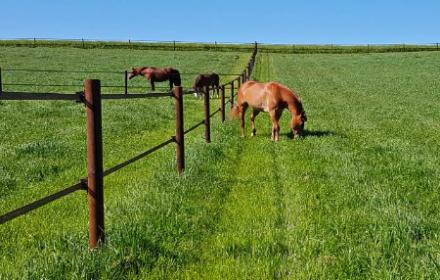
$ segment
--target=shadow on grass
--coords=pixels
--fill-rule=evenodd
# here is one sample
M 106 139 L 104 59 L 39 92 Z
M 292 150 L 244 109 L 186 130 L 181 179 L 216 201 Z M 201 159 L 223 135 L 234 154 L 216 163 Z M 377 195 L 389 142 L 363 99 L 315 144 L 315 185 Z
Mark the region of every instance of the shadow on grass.
M 325 130 L 315 130 L 317 131 L 304 130 L 302 137 L 322 137 L 333 136 L 337 135 L 337 133 L 333 131 Z
M 304 130 L 302 136 L 299 138 L 318 137 L 316 138 L 327 137 L 335 136 L 337 135 L 345 137 L 344 135 L 340 135 L 340 134 L 333 131 L 325 130 L 316 130 L 312 131 L 308 130 Z M 257 136 L 248 136 L 247 134 L 245 138 L 253 139 L 252 138 L 260 136 L 261 137 L 266 137 L 270 139 L 271 137 L 271 133 L 258 133 L 257 131 Z M 292 135 L 290 131 L 289 132 L 281 133 L 280 132 L 280 136 L 283 136 L 289 139 L 292 139 Z
M 303 133 L 300 138 L 317 137 L 317 138 L 334 136 L 338 135 L 336 132 L 327 130 L 316 130 L 312 131 L 308 130 L 304 130 Z M 290 139 L 292 139 L 292 135 L 290 131 L 288 132 L 282 134 L 282 135 Z

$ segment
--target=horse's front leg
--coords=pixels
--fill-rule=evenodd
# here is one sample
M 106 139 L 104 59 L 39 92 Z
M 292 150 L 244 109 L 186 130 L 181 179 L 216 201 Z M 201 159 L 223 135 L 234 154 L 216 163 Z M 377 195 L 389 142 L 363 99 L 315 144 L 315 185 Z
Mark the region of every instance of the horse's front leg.
M 169 79 L 169 83 L 170 91 L 171 91 L 173 87 L 173 83 L 172 79 Z
M 154 81 L 152 78 L 150 81 L 150 86 L 151 84 L 152 91 L 155 91 L 155 86 Z
M 279 127 L 280 112 L 277 111 L 277 110 L 273 110 L 269 112 L 272 122 L 272 140 L 274 141 L 278 141 L 279 139 L 280 125 Z
M 251 120 L 252 130 L 252 134 L 250 135 L 255 136 L 256 134 L 255 121 L 255 117 L 261 112 L 258 110 L 256 110 L 254 109 L 251 114 Z

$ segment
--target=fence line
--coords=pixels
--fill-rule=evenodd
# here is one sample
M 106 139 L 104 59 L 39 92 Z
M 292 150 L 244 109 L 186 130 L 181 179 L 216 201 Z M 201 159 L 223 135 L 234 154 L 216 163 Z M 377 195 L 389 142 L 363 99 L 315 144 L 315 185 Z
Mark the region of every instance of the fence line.
M 175 137 L 173 136 L 172 138 L 161 143 L 127 160 L 108 169 L 103 172 L 104 177 L 109 175 L 125 167 L 134 162 L 139 160 L 148 155 L 166 146 L 171 143 L 175 142 Z
M 2 79 L 2 75 L 7 72 L 15 72 L 19 71 L 28 72 L 54 73 L 60 72 L 61 73 L 70 73 L 70 71 L 57 71 L 35 70 L 11 69 L 0 68 L 0 91 L 4 86 L 23 87 L 49 87 L 47 88 L 54 87 L 58 87 L 71 88 L 82 87 L 82 85 L 76 84 L 45 84 L 25 83 L 21 82 L 21 83 L 6 82 Z M 124 84 L 109 84 L 101 85 L 101 88 L 124 88 L 124 94 L 128 94 L 128 89 L 142 89 L 146 87 L 144 86 L 128 85 L 128 80 L 127 75 L 128 71 L 123 72 L 114 72 L 112 73 L 123 74 L 124 76 Z M 230 73 L 226 74 L 227 73 L 221 73 L 218 75 L 227 76 L 236 76 L 241 74 Z M 180 74 L 185 75 L 197 75 L 200 73 L 182 73 Z M 169 87 L 163 86 L 156 86 L 156 88 L 161 89 L 169 89 Z M 92 73 L 109 73 L 107 72 L 101 71 L 99 72 L 89 72 Z M 85 72 L 78 72 L 72 71 L 72 73 L 87 73 Z
M 124 74 L 129 71 L 112 71 L 92 70 L 89 71 L 85 70 L 81 71 L 73 70 L 68 70 L 46 69 L 35 69 L 15 68 L 3 68 L 3 71 L 12 72 L 26 72 L 47 73 L 67 73 L 88 74 Z M 218 73 L 219 75 L 226 76 L 235 76 L 240 74 L 238 73 Z M 201 73 L 196 72 L 182 72 L 179 74 L 186 75 L 197 75 Z
M 172 143 L 176 143 L 176 166 L 179 173 L 183 172 L 185 167 L 184 160 L 184 135 L 205 124 L 205 139 L 208 144 L 211 140 L 210 133 L 210 119 L 220 112 L 222 121 L 224 121 L 225 95 L 225 85 L 221 86 L 220 108 L 210 114 L 210 89 L 206 86 L 204 94 L 204 103 L 205 119 L 186 130 L 183 129 L 183 95 L 192 93 L 189 91 L 184 93 L 182 87 L 177 86 L 172 93 L 157 93 L 129 95 L 115 94 L 101 94 L 100 80 L 85 80 L 84 85 L 84 92 L 73 94 L 32 93 L 14 92 L 2 92 L 0 86 L 0 100 L 71 100 L 83 102 L 86 106 L 87 146 L 87 179 L 80 179 L 80 183 L 76 184 L 14 210 L 0 216 L 0 225 L 26 214 L 51 202 L 81 189 L 87 190 L 88 196 L 89 218 L 89 248 L 95 248 L 105 241 L 104 226 L 104 193 L 103 178 L 156 151 Z M 175 97 L 176 109 L 176 135 L 165 141 L 131 158 L 104 171 L 103 169 L 102 136 L 101 99 L 144 98 L 171 97 Z M 232 89 L 231 98 L 227 101 L 233 103 L 233 88 L 235 81 L 243 82 L 249 79 L 254 65 L 257 51 L 257 44 L 255 44 L 250 60 L 242 74 L 228 83 Z
M 39 46 L 46 47 L 56 47 L 67 46 L 86 49 L 89 48 L 109 48 L 132 49 L 156 49 L 172 51 L 180 50 L 189 51 L 209 50 L 218 51 L 237 51 L 246 52 L 251 51 L 254 43 L 246 42 L 202 42 L 175 40 L 113 40 L 99 39 L 39 38 L 34 37 L 30 38 L 7 38 L 0 39 L 0 46 L 16 46 L 35 47 Z M 360 44 L 300 44 L 278 43 L 269 43 L 259 42 L 261 52 L 302 53 L 342 53 L 365 52 L 385 52 L 392 51 L 396 52 L 403 51 L 439 51 L 439 43 L 435 42 L 414 44 L 408 43 Z

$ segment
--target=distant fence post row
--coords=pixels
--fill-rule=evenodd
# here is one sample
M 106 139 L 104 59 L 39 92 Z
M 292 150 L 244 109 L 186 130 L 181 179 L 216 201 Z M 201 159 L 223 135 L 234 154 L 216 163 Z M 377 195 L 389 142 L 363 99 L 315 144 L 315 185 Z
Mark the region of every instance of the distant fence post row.
M 0 79 L 0 100 L 79 100 L 85 103 L 86 109 L 87 143 L 87 179 L 81 179 L 80 182 L 63 190 L 0 216 L 0 225 L 21 216 L 46 204 L 81 189 L 87 190 L 87 196 L 89 212 L 89 248 L 95 248 L 105 241 L 104 204 L 104 177 L 115 172 L 132 163 L 173 142 L 176 144 L 176 167 L 179 174 L 185 170 L 185 156 L 184 135 L 201 125 L 205 124 L 205 141 L 210 144 L 211 140 L 210 118 L 220 112 L 221 121 L 225 122 L 225 85 L 213 90 L 220 91 L 220 108 L 211 114 L 210 109 L 209 87 L 205 88 L 204 99 L 204 120 L 184 132 L 183 87 L 175 86 L 173 93 L 140 94 L 127 96 L 127 93 L 116 95 L 107 94 L 102 96 L 100 80 L 85 80 L 84 85 L 84 95 L 70 94 L 42 94 L 2 92 Z M 171 96 L 175 98 L 176 124 L 176 134 L 170 139 L 126 161 L 104 171 L 103 163 L 102 124 L 101 99 L 141 98 Z M 235 79 L 226 84 L 231 86 L 231 97 L 229 101 L 233 106 L 234 90 L 234 82 L 243 83 L 250 78 L 254 66 L 257 49 L 256 43 L 253 53 L 244 71 Z

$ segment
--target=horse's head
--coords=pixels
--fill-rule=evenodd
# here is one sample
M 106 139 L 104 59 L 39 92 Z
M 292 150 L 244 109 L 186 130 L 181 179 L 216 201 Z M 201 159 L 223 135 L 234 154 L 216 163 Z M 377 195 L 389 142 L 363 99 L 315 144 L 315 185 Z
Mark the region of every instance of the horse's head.
M 305 122 L 307 121 L 307 117 L 305 111 L 301 108 L 302 110 L 301 109 L 300 113 L 295 114 L 292 118 L 292 125 L 291 123 L 292 131 L 292 137 L 295 138 L 296 138 L 303 135 Z
M 129 80 L 135 77 L 140 74 L 141 74 L 141 68 L 132 68 L 132 71 L 127 73 L 127 76 Z

